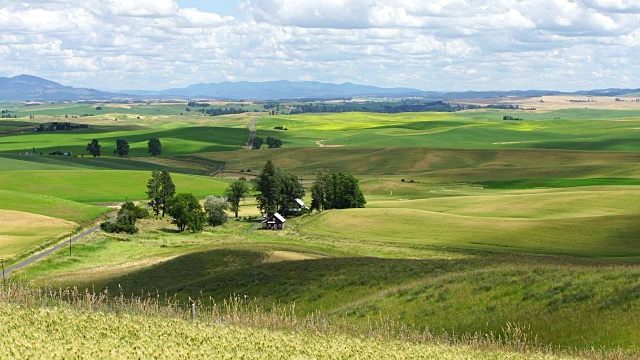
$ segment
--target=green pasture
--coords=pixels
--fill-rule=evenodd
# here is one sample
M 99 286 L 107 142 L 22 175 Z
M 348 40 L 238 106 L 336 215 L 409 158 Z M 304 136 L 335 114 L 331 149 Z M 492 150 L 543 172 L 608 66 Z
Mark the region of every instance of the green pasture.
M 202 107 L 193 107 L 189 109 L 192 111 L 187 111 L 187 102 L 181 103 L 121 104 L 103 103 L 86 104 L 60 103 L 44 104 L 36 106 L 25 106 L 21 104 L 13 103 L 0 103 L 2 109 L 8 109 L 15 112 L 18 117 L 23 117 L 31 115 L 38 116 L 59 116 L 65 121 L 72 116 L 94 115 L 94 117 L 107 116 L 111 117 L 121 115 L 128 116 L 132 115 L 139 116 L 174 116 L 181 115 L 204 116 L 197 111 Z M 263 107 L 250 104 L 238 103 L 231 103 L 222 105 L 211 105 L 207 108 L 243 108 L 249 111 L 257 110 L 264 111 Z M 101 107 L 101 110 L 97 110 L 96 107 Z
M 271 159 L 285 170 L 302 175 L 313 175 L 320 169 L 352 173 L 367 177 L 378 175 L 386 175 L 407 180 L 419 178 L 429 180 L 448 182 L 461 182 L 547 178 L 640 178 L 640 152 L 615 152 L 526 149 L 463 149 L 396 147 L 341 147 L 339 148 L 291 148 L 267 149 L 239 152 L 223 152 L 196 154 L 198 158 L 223 161 L 227 163 L 226 169 L 261 169 L 267 160 Z
M 552 219 L 628 215 L 640 213 L 640 187 L 591 187 L 576 189 L 553 189 L 518 191 L 489 191 L 485 190 L 475 191 L 472 196 L 464 195 L 460 192 L 453 193 L 448 197 L 437 197 L 425 199 L 407 200 L 381 200 L 369 202 L 367 208 L 394 209 L 410 209 L 470 217 L 532 219 Z
M 453 113 L 414 113 L 392 114 L 358 113 L 286 115 L 278 116 L 263 116 L 257 123 L 259 135 L 268 136 L 276 135 L 283 139 L 285 146 L 296 147 L 323 146 L 360 146 L 381 147 L 396 146 L 461 148 L 476 149 L 523 148 L 623 151 L 634 151 L 640 149 L 638 134 L 640 130 L 640 111 L 625 111 L 569 109 L 546 113 L 521 114 L 513 111 L 472 111 Z M 503 115 L 525 116 L 525 121 L 503 121 Z M 288 127 L 287 131 L 272 130 L 276 126 Z
M 82 169 L 91 170 L 161 170 L 165 168 L 172 172 L 194 174 L 204 174 L 210 172 L 214 165 L 208 163 L 207 167 L 201 166 L 195 166 L 181 162 L 164 163 L 162 158 L 157 158 L 157 163 L 149 161 L 142 161 L 130 158 L 106 157 L 85 157 L 44 155 L 30 156 L 7 154 L 0 154 L 0 168 L 3 171 L 26 170 L 78 170 Z M 154 160 L 151 158 L 145 158 L 145 160 Z
M 66 220 L 78 222 L 82 222 L 92 220 L 96 218 L 100 215 L 110 210 L 109 208 L 89 205 L 57 197 L 18 191 L 4 190 L 0 190 L 0 209 L 7 210 L 11 210 L 43 215 Z
M 638 258 L 640 251 L 633 246 L 640 235 L 640 229 L 637 225 L 640 218 L 639 214 L 552 219 L 521 219 L 506 217 L 472 217 L 402 208 L 384 209 L 367 209 L 326 212 L 301 224 L 300 231 L 324 237 L 341 238 L 375 241 L 394 242 L 465 249 L 473 249 L 503 252 L 526 253 L 602 258 Z
M 57 150 L 65 152 L 70 151 L 76 155 L 92 156 L 86 153 L 86 146 L 93 139 L 99 139 L 101 146 L 102 156 L 112 156 L 117 139 L 124 139 L 128 141 L 130 148 L 129 156 L 149 156 L 147 143 L 150 138 L 160 138 L 162 145 L 162 156 L 182 155 L 200 152 L 223 151 L 235 150 L 246 143 L 248 135 L 246 129 L 204 126 L 190 127 L 159 129 L 125 130 L 115 127 L 95 129 L 95 128 L 68 131 L 33 133 L 5 136 L 0 143 L 0 152 L 16 154 L 26 152 L 31 152 L 34 148 L 37 153 L 47 154 Z
M 51 196 L 84 203 L 97 203 L 122 202 L 126 199 L 133 200 L 146 199 L 146 184 L 152 172 L 146 171 L 105 170 L 44 170 L 40 171 L 25 170 L 21 171 L 0 171 L 0 182 L 4 189 L 16 192 Z M 177 193 L 192 193 L 198 197 L 204 197 L 208 195 L 221 195 L 227 185 L 226 182 L 205 177 L 179 174 L 172 174 Z

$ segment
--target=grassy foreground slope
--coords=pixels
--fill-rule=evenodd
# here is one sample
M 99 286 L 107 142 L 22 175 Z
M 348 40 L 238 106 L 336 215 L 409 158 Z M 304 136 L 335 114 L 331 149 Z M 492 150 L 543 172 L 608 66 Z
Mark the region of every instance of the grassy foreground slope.
M 284 358 L 299 358 L 420 359 L 424 358 L 457 359 L 558 359 L 563 357 L 534 353 L 517 353 L 477 347 L 422 344 L 372 338 L 363 338 L 333 333 L 310 332 L 290 330 L 273 330 L 217 324 L 207 321 L 190 322 L 183 320 L 158 317 L 83 311 L 66 308 L 28 308 L 0 303 L 0 331 L 4 334 L 0 339 L 0 343 L 4 356 L 11 358 L 49 359 L 76 358 L 109 359 L 113 358 L 200 359 L 221 358 L 235 359 Z
M 530 336 L 536 336 L 540 343 L 573 348 L 623 348 L 629 351 L 640 351 L 637 340 L 640 336 L 636 321 L 640 314 L 640 270 L 636 267 L 569 258 L 494 255 L 478 253 L 455 259 L 390 259 L 367 257 L 329 257 L 311 260 L 267 262 L 269 249 L 287 249 L 283 244 L 240 244 L 217 247 L 214 240 L 212 249 L 176 256 L 168 248 L 164 259 L 111 266 L 102 265 L 65 273 L 58 272 L 67 263 L 77 267 L 84 257 L 102 259 L 101 252 L 107 250 L 92 244 L 95 253 L 82 254 L 80 258 L 67 259 L 62 253 L 55 262 L 41 265 L 40 273 L 58 281 L 53 286 L 77 286 L 81 291 L 85 289 L 137 295 L 143 293 L 176 295 L 179 300 L 197 299 L 222 301 L 232 294 L 253 299 L 262 307 L 270 308 L 276 304 L 296 304 L 296 312 L 301 315 L 319 314 L 335 320 L 345 319 L 354 326 L 366 328 L 370 319 L 385 319 L 406 325 L 413 330 L 455 334 L 499 333 L 509 322 L 527 328 Z M 126 250 L 126 241 L 119 240 L 118 248 Z M 131 248 L 122 256 L 129 257 L 132 252 Z

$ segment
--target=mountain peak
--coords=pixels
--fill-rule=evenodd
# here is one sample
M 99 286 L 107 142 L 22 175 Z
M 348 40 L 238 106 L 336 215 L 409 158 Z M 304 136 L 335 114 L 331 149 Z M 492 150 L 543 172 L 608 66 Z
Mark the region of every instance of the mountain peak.
M 22 74 L 11 78 L 0 77 L 0 99 L 14 101 L 27 101 L 31 100 L 46 101 L 63 101 L 86 100 L 104 100 L 112 98 L 115 95 L 92 89 L 76 88 L 62 85 L 56 82 L 44 79 L 36 76 L 26 74 Z

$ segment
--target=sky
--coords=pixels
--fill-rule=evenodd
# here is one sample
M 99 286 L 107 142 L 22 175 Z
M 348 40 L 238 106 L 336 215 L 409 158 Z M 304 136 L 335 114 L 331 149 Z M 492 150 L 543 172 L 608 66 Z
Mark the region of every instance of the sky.
M 348 82 L 386 87 L 408 87 L 436 91 L 533 89 L 578 90 L 615 87 L 640 88 L 640 0 L 256 0 L 43 0 L 15 1 L 0 0 L 0 76 L 15 76 L 23 73 L 42 77 L 68 85 L 110 90 L 141 89 L 156 90 L 210 82 L 231 81 L 308 80 L 339 83 Z

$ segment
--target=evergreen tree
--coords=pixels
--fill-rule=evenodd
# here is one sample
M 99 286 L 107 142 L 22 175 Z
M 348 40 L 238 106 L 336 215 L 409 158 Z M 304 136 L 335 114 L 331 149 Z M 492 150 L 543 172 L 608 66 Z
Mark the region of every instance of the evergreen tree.
M 279 169 L 275 166 L 271 160 L 268 160 L 263 169 L 256 179 L 256 190 L 260 193 L 255 197 L 258 203 L 258 207 L 263 214 L 271 215 L 277 211 L 279 202 L 278 201 L 281 189 L 280 174 Z

